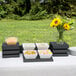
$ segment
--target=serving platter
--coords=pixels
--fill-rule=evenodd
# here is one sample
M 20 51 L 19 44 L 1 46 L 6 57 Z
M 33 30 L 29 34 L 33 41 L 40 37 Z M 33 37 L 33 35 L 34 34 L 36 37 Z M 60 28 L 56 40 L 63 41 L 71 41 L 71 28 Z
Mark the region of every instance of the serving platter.
M 50 58 L 44 59 L 40 59 L 39 54 L 36 59 L 27 59 L 25 58 L 23 53 L 22 52 L 23 58 L 23 62 L 53 62 L 53 58 L 52 57 Z

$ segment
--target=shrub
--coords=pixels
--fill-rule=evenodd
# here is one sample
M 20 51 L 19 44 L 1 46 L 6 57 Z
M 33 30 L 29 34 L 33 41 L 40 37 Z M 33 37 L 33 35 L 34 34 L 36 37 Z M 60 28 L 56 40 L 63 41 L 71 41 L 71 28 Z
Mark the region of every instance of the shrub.
M 9 14 L 9 16 L 8 14 L 6 18 L 9 19 L 19 20 L 20 18 L 20 16 L 13 14 Z
M 47 15 L 48 15 L 46 10 L 44 10 L 42 6 L 39 4 L 37 4 L 33 6 L 32 7 L 29 14 L 30 16 L 30 20 L 35 20 L 44 19 L 48 17 Z
M 25 15 L 19 18 L 19 20 L 30 20 L 30 15 L 28 14 Z
M 38 12 L 42 10 L 43 9 L 39 6 L 41 5 L 33 5 L 30 11 L 30 15 L 34 15 L 38 13 Z
M 42 10 L 44 11 L 39 11 L 37 14 L 33 15 L 30 16 L 31 21 L 32 20 L 36 20 L 43 19 L 47 18 L 47 14 L 46 10 Z
M 2 6 L 0 6 L 0 18 L 2 18 L 6 17 L 6 15 L 7 11 L 4 10 Z
M 26 20 L 35 20 L 49 18 L 51 14 L 59 14 L 63 16 L 65 16 L 66 14 L 67 17 L 76 16 L 76 4 L 75 0 L 49 0 L 45 1 L 47 0 L 43 1 L 45 2 L 39 3 L 39 0 L 36 0 L 34 3 L 33 0 L 31 1 L 31 0 L 6 0 L 6 2 L 3 1 L 5 0 L 1 0 L 2 5 L 1 3 L 0 8 L 0 18 L 5 18 L 7 15 L 8 17 L 6 18 L 16 19 L 18 19 L 23 20 L 21 19 Z M 30 4 L 30 1 L 33 3 Z

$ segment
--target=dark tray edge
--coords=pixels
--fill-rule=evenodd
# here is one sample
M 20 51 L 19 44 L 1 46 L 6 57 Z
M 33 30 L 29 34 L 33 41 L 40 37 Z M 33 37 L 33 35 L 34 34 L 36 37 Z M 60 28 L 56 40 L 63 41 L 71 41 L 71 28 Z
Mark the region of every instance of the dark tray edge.
M 52 57 L 49 59 L 40 59 L 39 56 L 39 54 L 36 59 L 25 59 L 25 58 L 22 52 L 23 59 L 23 62 L 53 62 L 53 58 Z
M 20 57 L 20 55 L 2 55 L 2 58 L 16 58 Z
M 64 53 L 66 54 L 53 54 L 53 57 L 63 57 L 68 56 L 68 53 Z

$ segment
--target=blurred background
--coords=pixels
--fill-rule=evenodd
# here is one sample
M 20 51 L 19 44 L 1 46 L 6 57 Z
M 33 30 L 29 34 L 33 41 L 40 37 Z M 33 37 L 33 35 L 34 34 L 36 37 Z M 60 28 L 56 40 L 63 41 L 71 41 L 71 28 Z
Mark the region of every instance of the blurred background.
M 0 0 L 0 51 L 1 49 L 2 43 L 4 42 L 5 38 L 12 36 L 14 36 L 18 37 L 20 43 L 29 42 L 33 42 L 31 43 L 36 42 L 34 43 L 39 42 L 45 42 L 50 43 L 48 42 L 53 41 L 57 40 L 55 39 L 56 37 L 54 36 L 57 36 L 57 32 L 56 28 L 54 29 L 50 27 L 51 18 L 52 19 L 53 19 L 55 15 L 61 15 L 62 18 L 70 18 L 75 20 L 74 26 L 73 24 L 74 29 L 69 31 L 69 32 L 67 31 L 63 33 L 65 34 L 64 37 L 65 41 L 71 46 L 76 46 L 76 0 Z

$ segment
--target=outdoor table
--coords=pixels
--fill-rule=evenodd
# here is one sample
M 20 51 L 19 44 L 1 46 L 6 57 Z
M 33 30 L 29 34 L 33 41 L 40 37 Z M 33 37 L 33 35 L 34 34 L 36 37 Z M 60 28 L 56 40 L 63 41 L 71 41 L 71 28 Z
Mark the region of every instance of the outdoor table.
M 21 54 L 19 58 L 2 58 L 2 53 L 0 50 L 0 76 L 76 76 L 76 56 L 71 56 L 71 55 L 64 57 L 53 57 L 54 61 L 52 62 L 25 62 L 24 64 L 23 59 L 22 55 Z

